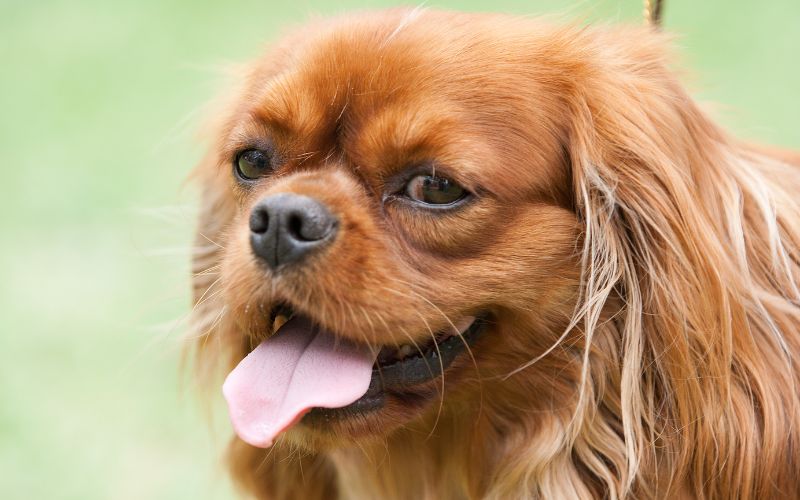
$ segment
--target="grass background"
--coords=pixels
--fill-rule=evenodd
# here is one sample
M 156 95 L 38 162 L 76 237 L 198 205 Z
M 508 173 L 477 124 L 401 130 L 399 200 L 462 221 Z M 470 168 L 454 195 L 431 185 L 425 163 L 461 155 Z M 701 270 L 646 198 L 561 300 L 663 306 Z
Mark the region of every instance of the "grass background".
M 203 149 L 192 137 L 202 116 L 201 108 L 219 89 L 222 81 L 215 68 L 258 55 L 261 46 L 290 25 L 313 15 L 394 4 L 386 1 L 275 1 L 103 0 L 0 0 L 0 319 L 0 499 L 213 499 L 234 497 L 215 457 L 227 431 L 224 413 L 208 426 L 193 392 L 180 390 L 178 364 L 182 331 L 180 320 L 189 310 L 187 261 L 194 192 L 181 183 Z M 760 3 L 747 0 L 666 1 L 665 25 L 680 36 L 678 42 L 696 96 L 722 104 L 720 118 L 733 130 L 747 137 L 788 147 L 800 148 L 800 57 L 800 1 L 776 0 Z M 639 0 L 558 1 L 556 0 L 438 1 L 427 6 L 530 14 L 566 12 L 586 20 L 642 22 Z

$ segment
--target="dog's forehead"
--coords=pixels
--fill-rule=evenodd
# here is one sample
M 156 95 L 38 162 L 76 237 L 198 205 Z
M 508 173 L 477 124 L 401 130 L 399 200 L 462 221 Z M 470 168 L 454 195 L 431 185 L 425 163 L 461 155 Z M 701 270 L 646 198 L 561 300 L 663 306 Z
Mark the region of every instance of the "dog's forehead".
M 435 37 L 424 41 L 424 33 L 406 33 L 402 37 L 388 25 L 373 25 L 366 29 L 361 25 L 337 25 L 292 48 L 279 71 L 257 84 L 259 88 L 250 111 L 252 117 L 277 128 L 287 129 L 312 141 L 334 131 L 345 134 L 368 127 L 374 122 L 386 121 L 390 116 L 410 129 L 418 128 L 440 116 L 447 106 L 455 107 L 456 89 L 447 79 L 448 72 L 443 66 L 455 64 L 455 59 L 444 57 Z
M 452 21 L 445 27 L 414 10 L 401 15 L 373 17 L 335 24 L 311 36 L 294 38 L 280 47 L 278 61 L 265 57 L 259 79 L 254 82 L 245 114 L 236 133 L 243 136 L 266 132 L 291 144 L 294 156 L 341 154 L 364 173 L 380 175 L 415 162 L 434 160 L 438 163 L 456 165 L 474 178 L 476 183 L 484 183 L 491 174 L 494 186 L 504 178 L 514 183 L 508 190 L 518 190 L 520 178 L 509 174 L 499 179 L 497 173 L 515 163 L 498 157 L 498 153 L 516 151 L 542 163 L 551 161 L 554 139 L 547 134 L 555 128 L 530 112 L 523 118 L 531 123 L 515 122 L 514 111 L 530 106 L 529 98 L 533 85 L 527 84 L 521 89 L 520 80 L 526 77 L 519 69 L 503 74 L 494 70 L 493 62 L 509 70 L 511 61 L 498 61 L 500 57 L 520 57 L 489 33 L 477 34 Z M 524 132 L 532 143 L 509 147 L 508 138 L 522 138 Z M 487 162 L 498 161 L 494 168 L 487 168 Z M 542 118 L 549 113 L 538 110 Z M 537 133 L 537 127 L 548 133 Z

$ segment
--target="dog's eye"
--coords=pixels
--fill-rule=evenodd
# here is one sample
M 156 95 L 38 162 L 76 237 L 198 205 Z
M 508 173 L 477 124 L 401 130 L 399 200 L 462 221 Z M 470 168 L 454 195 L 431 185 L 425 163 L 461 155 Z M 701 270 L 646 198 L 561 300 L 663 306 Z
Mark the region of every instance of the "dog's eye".
M 405 187 L 405 195 L 409 198 L 415 201 L 430 205 L 447 205 L 455 203 L 465 197 L 468 193 L 465 189 L 453 181 L 447 178 L 434 175 L 418 175 L 410 180 Z
M 244 180 L 254 180 L 269 174 L 273 170 L 271 162 L 271 154 L 267 151 L 255 149 L 242 151 L 237 157 L 235 167 L 237 175 Z

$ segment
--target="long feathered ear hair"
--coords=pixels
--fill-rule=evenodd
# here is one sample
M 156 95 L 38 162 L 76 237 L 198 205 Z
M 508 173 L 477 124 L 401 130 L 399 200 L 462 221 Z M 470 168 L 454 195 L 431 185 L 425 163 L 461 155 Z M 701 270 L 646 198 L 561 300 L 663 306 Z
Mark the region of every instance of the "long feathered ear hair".
M 592 408 L 615 405 L 622 420 L 606 423 L 619 432 L 587 447 L 603 450 L 601 460 L 583 459 L 585 465 L 613 496 L 671 498 L 680 491 L 695 491 L 698 498 L 798 498 L 800 400 L 797 365 L 800 354 L 800 171 L 733 142 L 706 118 L 675 80 L 664 61 L 662 36 L 653 34 L 631 42 L 634 58 L 608 53 L 595 56 L 596 66 L 584 68 L 586 78 L 573 89 L 570 105 L 573 118 L 569 148 L 576 210 L 584 225 L 582 296 L 573 322 L 587 337 L 580 401 L 572 427 L 577 449 L 591 438 L 592 419 L 615 412 L 597 413 Z M 618 350 L 594 357 L 593 337 L 604 329 L 613 329 Z

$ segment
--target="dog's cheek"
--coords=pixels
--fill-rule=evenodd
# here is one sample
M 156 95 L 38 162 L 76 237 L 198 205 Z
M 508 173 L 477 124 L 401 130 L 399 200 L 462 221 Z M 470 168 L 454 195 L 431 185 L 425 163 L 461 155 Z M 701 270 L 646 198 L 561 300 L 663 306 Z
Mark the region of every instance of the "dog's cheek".
M 578 222 L 572 213 L 562 209 L 549 208 L 521 214 L 508 231 L 506 248 L 501 249 L 515 265 L 511 265 L 505 270 L 508 280 L 501 295 L 503 312 L 498 330 L 498 343 L 486 363 L 486 369 L 490 376 L 497 376 L 506 381 L 496 390 L 510 400 L 536 396 L 529 404 L 538 409 L 565 405 L 573 395 L 580 378 L 579 359 L 582 352 L 582 337 L 578 329 L 573 329 L 563 338 L 575 309 L 580 287 L 580 231 Z
M 486 289 L 503 292 L 490 294 L 496 299 L 500 299 L 503 306 L 516 309 L 536 308 L 541 311 L 556 307 L 569 300 L 578 284 L 580 273 L 578 258 L 579 225 L 574 215 L 565 209 L 550 205 L 532 205 L 518 209 L 517 213 L 509 219 L 496 243 L 488 248 L 482 260 L 494 267 L 493 272 L 485 273 L 483 279 Z
M 301 289 L 312 302 L 308 307 L 317 311 L 328 311 L 328 326 L 345 335 L 365 335 L 374 343 L 407 342 L 406 332 L 417 332 L 424 328 L 417 313 L 425 314 L 426 303 L 409 289 L 408 279 L 410 274 L 404 265 L 404 261 L 391 246 L 391 240 L 363 206 L 349 200 L 342 206 L 333 206 L 340 213 L 341 225 L 339 237 L 330 250 L 316 261 L 314 266 L 303 273 Z
M 490 334 L 480 339 L 473 349 L 485 381 L 486 404 L 494 407 L 496 414 L 502 414 L 511 406 L 539 411 L 565 405 L 573 396 L 580 379 L 580 357 L 583 345 L 580 330 L 574 329 L 562 339 L 574 311 L 580 286 L 580 229 L 578 221 L 570 211 L 548 205 L 519 207 L 517 214 L 508 220 L 502 229 L 499 239 L 480 256 L 463 263 L 459 272 L 475 300 L 486 304 L 493 313 L 494 322 Z
M 538 355 L 555 342 L 563 332 L 574 310 L 580 283 L 579 242 L 580 234 L 578 221 L 571 212 L 551 205 L 529 205 L 518 208 L 515 215 L 507 219 L 492 244 L 487 244 L 481 254 L 462 260 L 448 271 L 454 282 L 452 288 L 461 291 L 456 298 L 466 303 L 482 304 L 494 313 L 496 324 L 496 338 L 487 346 L 487 355 L 494 360 L 493 371 L 502 371 Z
M 396 238 L 401 239 L 415 251 L 435 257 L 460 258 L 481 253 L 486 246 L 494 244 L 499 236 L 502 225 L 497 222 L 503 220 L 502 211 L 493 199 L 471 201 L 464 207 L 451 211 L 439 211 L 416 208 L 409 204 L 399 203 L 391 203 L 386 205 L 387 222 Z
M 447 227 L 436 227 L 442 232 L 429 230 L 424 249 L 419 247 L 423 240 L 418 238 L 401 249 L 413 272 L 406 279 L 418 284 L 417 290 L 424 290 L 426 299 L 437 306 L 427 318 L 432 321 L 444 314 L 451 317 L 488 311 L 500 320 L 513 316 L 515 322 L 525 325 L 526 335 L 535 336 L 535 342 L 554 341 L 562 331 L 574 307 L 579 283 L 578 243 L 580 232 L 577 220 L 572 212 L 556 206 L 541 203 L 503 207 L 484 202 L 480 210 L 473 211 L 475 218 L 451 218 Z M 445 231 L 454 233 L 457 240 L 448 240 Z M 523 352 L 535 351 L 535 346 L 528 346 Z M 399 233 L 399 238 L 407 241 L 406 233 Z M 420 311 L 426 311 L 424 303 Z
M 456 223 L 450 228 L 464 233 L 460 236 L 471 240 L 457 252 L 417 252 L 414 259 L 420 277 L 437 287 L 441 303 L 464 307 L 490 305 L 515 310 L 535 309 L 543 313 L 573 301 L 579 277 L 578 253 L 580 232 L 578 222 L 572 213 L 556 206 L 543 204 L 529 204 L 506 210 L 490 212 L 481 220 L 462 227 Z

